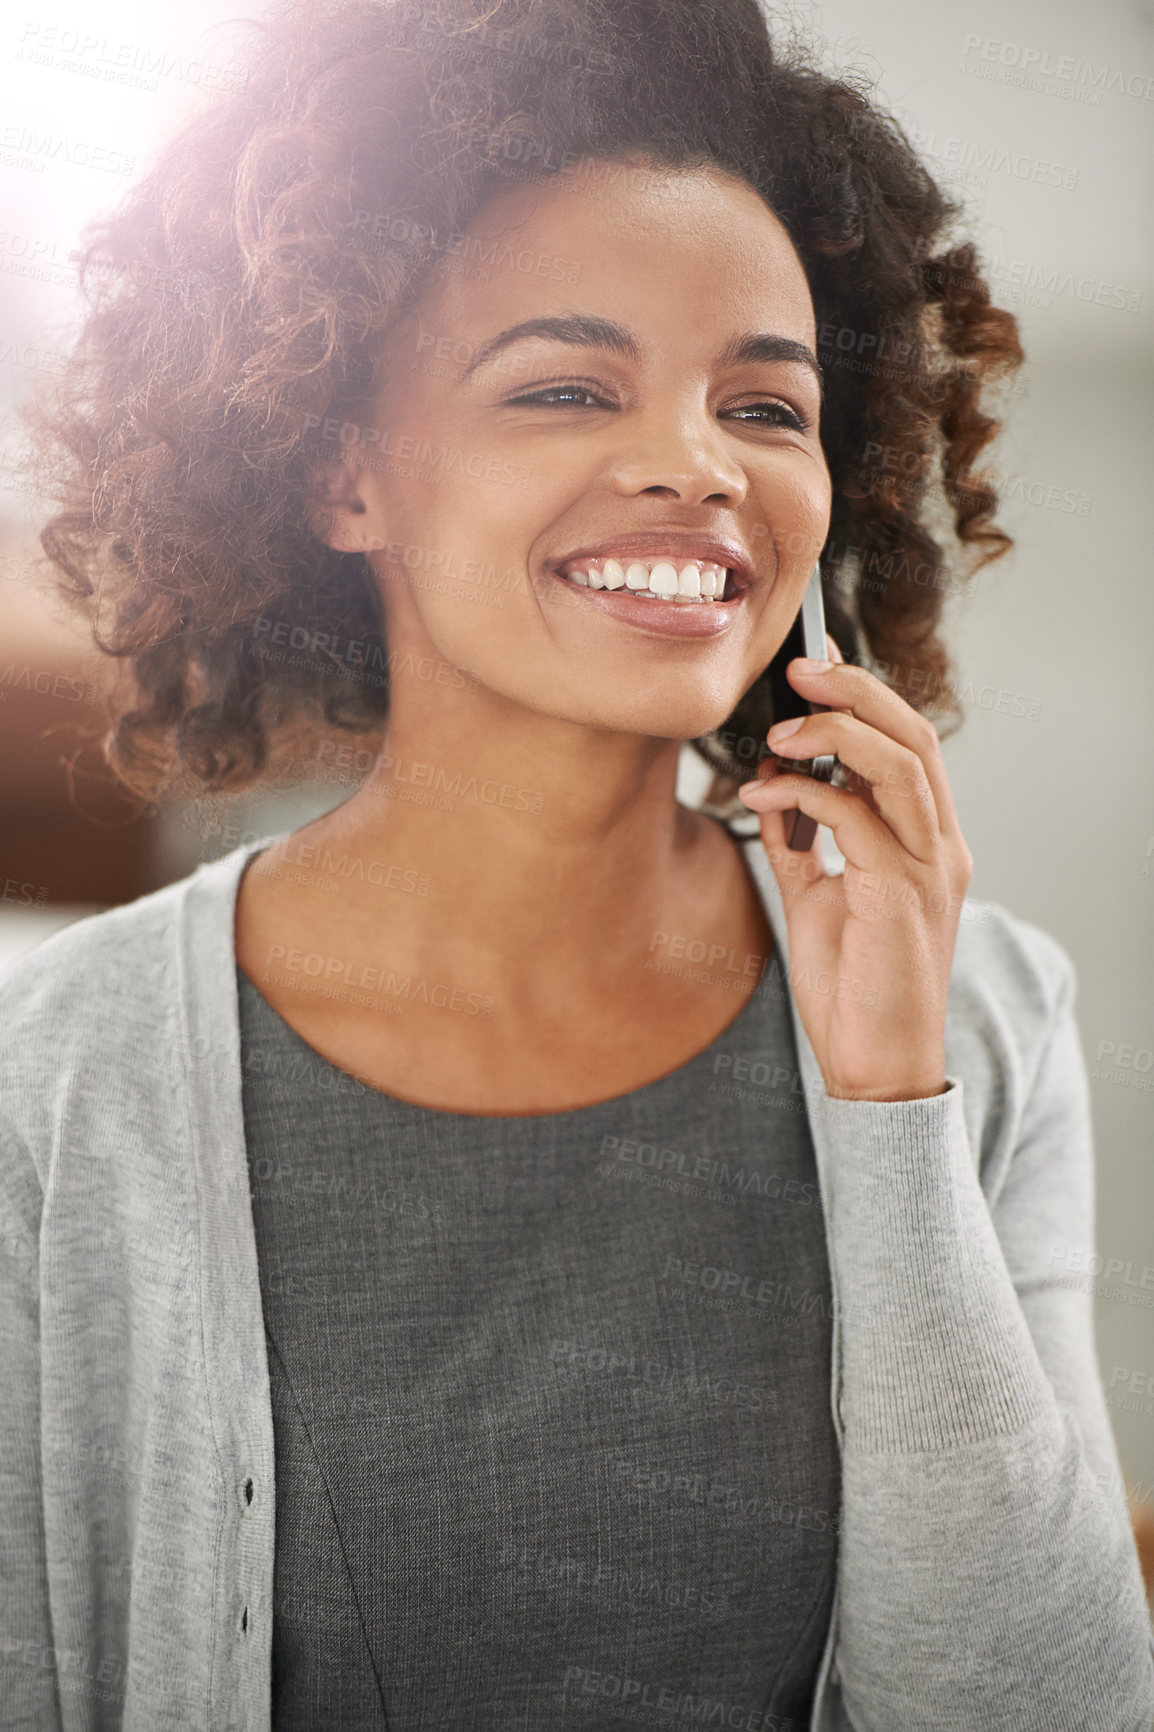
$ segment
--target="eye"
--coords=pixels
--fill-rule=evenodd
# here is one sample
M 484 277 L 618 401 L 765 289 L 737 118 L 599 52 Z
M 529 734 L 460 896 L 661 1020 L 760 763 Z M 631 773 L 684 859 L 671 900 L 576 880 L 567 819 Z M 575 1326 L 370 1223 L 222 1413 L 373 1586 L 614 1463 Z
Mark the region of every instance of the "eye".
M 547 405 L 555 403 L 565 406 L 588 406 L 607 407 L 611 406 L 588 387 L 577 382 L 546 387 L 505 400 L 508 405 L 540 404 Z
M 812 423 L 785 404 L 777 401 L 763 401 L 739 406 L 728 413 L 729 418 L 752 418 L 755 425 L 774 426 L 784 426 L 801 433 L 809 431 Z M 770 418 L 765 418 L 761 412 L 767 412 Z

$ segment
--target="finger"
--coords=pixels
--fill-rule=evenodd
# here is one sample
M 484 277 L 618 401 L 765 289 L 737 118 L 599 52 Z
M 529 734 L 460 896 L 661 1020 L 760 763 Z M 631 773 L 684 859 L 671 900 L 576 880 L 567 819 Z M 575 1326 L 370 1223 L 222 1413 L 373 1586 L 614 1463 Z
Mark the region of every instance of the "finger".
M 866 779 L 856 774 L 849 765 L 839 761 L 834 768 L 835 785 L 848 787 L 850 791 L 860 796 L 871 810 L 877 810 L 870 784 Z M 827 631 L 825 635 L 827 658 L 834 663 L 845 664 L 845 658 L 834 637 Z M 790 767 L 786 761 L 785 768 Z
M 877 810 L 872 789 L 867 780 L 854 772 L 850 767 L 839 760 L 834 767 L 834 785 L 846 787 L 853 793 L 858 794 L 871 810 Z M 833 636 L 827 632 L 825 639 L 828 659 L 835 663 L 845 664 L 845 657 Z
M 872 810 L 885 822 L 900 845 L 924 864 L 932 864 L 940 854 L 942 842 L 933 792 L 920 757 L 911 750 L 846 711 L 829 710 L 803 719 L 787 737 L 782 738 L 774 727 L 768 734 L 770 747 L 779 758 L 810 759 L 831 752 L 870 788 Z
M 811 702 L 851 714 L 916 753 L 922 763 L 932 794 L 940 833 L 958 842 L 962 837 L 937 734 L 932 724 L 867 669 L 840 661 L 826 671 L 808 668 L 803 658 L 793 658 L 786 667 L 787 677 L 796 690 Z
M 820 849 L 820 832 L 815 829 L 814 839 L 809 849 L 793 849 L 787 842 L 787 823 L 792 827 L 793 811 L 786 807 L 773 807 L 764 811 L 759 801 L 749 802 L 750 810 L 756 810 L 760 821 L 760 837 L 779 887 L 787 914 L 795 899 L 821 879 L 829 876 Z M 768 787 L 786 771 L 774 759 L 765 759 L 759 767 L 759 773 L 753 785 L 755 791 Z
M 862 797 L 870 808 L 876 810 L 872 790 L 868 781 L 856 774 L 848 765 L 843 764 L 839 761 L 834 770 L 836 785 L 845 786 Z M 826 636 L 827 657 L 831 662 L 845 664 L 845 658 L 835 639 L 827 631 Z
M 863 872 L 899 875 L 909 855 L 899 855 L 899 845 L 889 827 L 857 796 L 802 774 L 780 773 L 771 780 L 757 785 L 747 784 L 737 792 L 744 803 L 763 817 L 796 807 L 830 829 L 847 864 Z M 811 853 L 819 858 L 816 839 Z M 784 829 L 779 833 L 784 847 Z

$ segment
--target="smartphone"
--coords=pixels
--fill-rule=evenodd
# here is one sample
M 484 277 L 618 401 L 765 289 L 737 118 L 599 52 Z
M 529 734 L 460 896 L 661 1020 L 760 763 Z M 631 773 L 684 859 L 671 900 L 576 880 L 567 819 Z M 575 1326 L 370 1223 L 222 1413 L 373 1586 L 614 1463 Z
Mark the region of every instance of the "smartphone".
M 807 702 L 787 680 L 785 670 L 789 661 L 799 656 L 828 660 L 828 651 L 819 562 L 813 569 L 799 613 L 769 669 L 775 722 L 827 711 L 829 706 Z M 803 851 L 812 846 L 817 827 L 815 819 L 794 808 L 783 813 L 786 842 L 790 850 Z M 810 760 L 789 760 L 789 771 L 807 774 L 826 782 L 830 781 L 837 760 L 833 755 L 825 754 Z

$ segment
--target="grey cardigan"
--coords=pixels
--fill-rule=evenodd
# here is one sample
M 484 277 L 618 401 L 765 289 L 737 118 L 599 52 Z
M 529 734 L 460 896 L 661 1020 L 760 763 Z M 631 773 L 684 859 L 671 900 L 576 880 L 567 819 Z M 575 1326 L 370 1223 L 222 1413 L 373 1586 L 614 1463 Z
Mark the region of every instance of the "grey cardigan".
M 0 1719 L 9 1732 L 268 1732 L 275 1516 L 272 1415 L 243 1129 L 232 911 L 243 864 L 269 837 L 128 906 L 82 921 L 51 938 L 0 978 L 0 1396 L 4 1437 L 0 1458 Z M 795 1008 L 793 1024 L 817 1160 L 835 1303 L 831 1404 L 843 1463 L 838 1585 L 809 1732 L 1147 1732 L 1154 1706 L 1154 1653 L 1146 1604 L 1094 1352 L 1089 1297 L 1052 1278 L 1056 1249 L 1093 1246 L 1092 1146 L 1086 1073 L 1073 1013 L 1074 967 L 1057 941 L 994 904 L 965 903 L 947 1002 L 947 1093 L 902 1104 L 831 1100 Z M 789 950 L 781 898 L 759 840 L 744 845 L 785 967 Z

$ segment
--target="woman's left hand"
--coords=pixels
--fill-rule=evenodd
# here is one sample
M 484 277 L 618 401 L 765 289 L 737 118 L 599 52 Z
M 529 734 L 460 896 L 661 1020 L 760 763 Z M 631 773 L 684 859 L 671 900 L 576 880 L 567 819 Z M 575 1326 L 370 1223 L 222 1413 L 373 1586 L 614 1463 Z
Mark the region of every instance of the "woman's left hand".
M 791 989 L 831 1097 L 893 1102 L 945 1093 L 945 1020 L 948 983 L 962 905 L 974 863 L 959 826 L 936 732 L 930 723 L 867 670 L 845 663 L 832 639 L 826 636 L 834 666 L 822 672 L 795 658 L 786 669 L 791 685 L 808 700 L 829 710 L 771 728 L 767 738 L 774 754 L 806 760 L 832 752 L 849 771 L 849 787 L 835 788 L 766 759 L 758 779 L 741 790 L 742 801 L 761 816 L 761 837 L 782 894 L 789 935 Z M 846 862 L 843 875 L 826 873 L 817 840 L 807 852 L 786 847 L 783 812 L 796 807 L 830 829 Z

